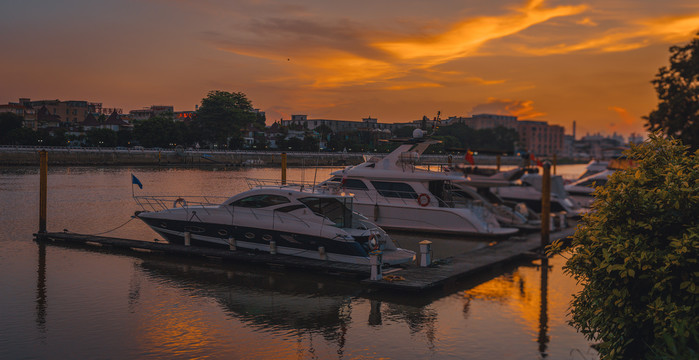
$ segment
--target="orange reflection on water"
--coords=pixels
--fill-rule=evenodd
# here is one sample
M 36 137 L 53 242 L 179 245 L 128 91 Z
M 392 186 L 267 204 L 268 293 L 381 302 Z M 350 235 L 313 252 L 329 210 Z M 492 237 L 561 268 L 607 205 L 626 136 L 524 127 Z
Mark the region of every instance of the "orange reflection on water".
M 561 320 L 559 314 L 566 314 L 572 294 L 576 289 L 574 281 L 571 285 L 564 285 L 572 283 L 561 277 L 566 275 L 551 273 L 551 266 L 562 266 L 565 259 L 555 258 L 550 260 L 546 276 L 542 277 L 542 266 L 522 266 L 513 272 L 496 278 L 467 290 L 463 291 L 463 296 L 466 301 L 465 306 L 469 306 L 470 302 L 475 299 L 498 303 L 508 308 L 505 312 L 513 314 L 514 321 L 522 322 L 532 332 L 540 332 L 542 325 L 542 317 L 547 320 L 554 317 Z M 556 288 L 548 286 L 548 282 L 556 284 Z
M 276 338 L 268 334 L 262 336 L 239 322 L 220 315 L 220 310 L 215 302 L 192 296 L 189 304 L 176 303 L 170 299 L 156 305 L 147 315 L 143 315 L 144 322 L 141 330 L 140 343 L 144 353 L 155 354 L 157 358 L 178 358 L 197 359 L 225 357 L 230 358 L 261 358 L 292 359 L 299 358 L 299 354 L 308 352 L 301 338 L 296 341 L 284 337 Z M 260 339 L 264 339 L 262 345 Z

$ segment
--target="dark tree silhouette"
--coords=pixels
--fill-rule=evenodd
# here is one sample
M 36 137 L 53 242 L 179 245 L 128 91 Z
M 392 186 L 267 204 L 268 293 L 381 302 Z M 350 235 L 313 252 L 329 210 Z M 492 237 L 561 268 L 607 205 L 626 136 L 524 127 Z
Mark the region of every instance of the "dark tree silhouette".
M 699 34 L 688 44 L 683 46 L 671 46 L 670 67 L 661 67 L 652 82 L 657 92 L 659 101 L 657 109 L 653 110 L 648 116 L 644 117 L 647 121 L 646 127 L 651 131 L 662 130 L 665 134 L 679 139 L 693 151 L 699 148 L 699 84 Z

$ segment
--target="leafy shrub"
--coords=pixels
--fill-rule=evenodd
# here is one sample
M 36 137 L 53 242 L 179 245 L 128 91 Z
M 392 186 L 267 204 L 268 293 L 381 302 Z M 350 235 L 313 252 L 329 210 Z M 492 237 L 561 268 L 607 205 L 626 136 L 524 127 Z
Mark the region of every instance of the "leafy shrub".
M 573 246 L 568 250 L 571 254 L 564 269 L 584 287 L 573 299 L 571 309 L 572 319 L 570 323 L 592 341 L 602 341 L 597 348 L 604 359 L 699 359 L 699 281 L 698 254 L 699 250 L 699 150 L 692 155 L 678 141 L 665 139 L 654 133 L 648 141 L 629 150 L 625 155 L 637 160 L 637 168 L 614 172 L 605 186 L 597 188 L 591 212 L 584 217 L 573 238 Z M 549 249 L 553 254 L 563 251 L 560 243 L 554 243 Z

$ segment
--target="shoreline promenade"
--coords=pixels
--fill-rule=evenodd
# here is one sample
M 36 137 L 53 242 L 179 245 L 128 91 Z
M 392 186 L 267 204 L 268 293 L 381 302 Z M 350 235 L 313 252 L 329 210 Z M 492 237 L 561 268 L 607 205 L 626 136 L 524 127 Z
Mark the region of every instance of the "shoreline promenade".
M 196 150 L 172 149 L 96 148 L 55 147 L 39 146 L 0 146 L 0 166 L 39 166 L 39 150 L 47 150 L 49 154 L 48 161 L 49 165 L 112 166 L 281 166 L 281 151 L 221 150 L 200 149 Z M 363 162 L 365 157 L 387 155 L 382 153 L 309 152 L 288 151 L 286 163 L 290 166 L 338 166 L 355 165 Z M 448 155 L 421 155 L 421 164 L 438 166 L 448 164 Z M 491 155 L 479 155 L 476 160 L 477 165 L 492 166 L 496 164 L 496 157 Z M 519 165 L 521 159 L 517 156 L 503 156 L 500 163 L 505 166 Z M 463 157 L 454 155 L 453 164 L 463 163 Z

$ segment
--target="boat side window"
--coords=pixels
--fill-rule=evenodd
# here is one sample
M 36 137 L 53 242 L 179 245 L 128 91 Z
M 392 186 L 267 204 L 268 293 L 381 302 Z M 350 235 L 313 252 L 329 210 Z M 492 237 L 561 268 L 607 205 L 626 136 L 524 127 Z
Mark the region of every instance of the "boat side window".
M 418 196 L 414 189 L 409 184 L 396 182 L 370 181 L 379 194 L 385 197 L 398 198 L 417 199 Z
M 493 193 L 490 189 L 491 188 L 478 188 L 476 192 L 491 203 L 496 204 L 503 204 L 503 200 L 498 196 Z
M 605 186 L 603 185 L 607 182 L 606 181 L 605 179 L 591 179 L 578 184 L 580 186 L 584 186 L 593 188 L 599 186 Z
M 344 184 L 344 188 L 351 189 L 363 190 L 367 190 L 368 188 L 367 186 L 362 180 L 358 179 L 345 179 Z M 335 182 L 342 183 L 342 178 L 337 176 L 334 177 L 328 180 L 330 182 Z
M 366 184 L 361 180 L 359 179 L 346 179 L 344 185 L 345 188 L 350 189 L 363 190 L 367 190 L 368 188 Z
M 301 208 L 305 208 L 305 206 L 304 205 L 296 204 L 294 205 L 290 205 L 275 209 L 277 210 L 275 211 L 282 212 L 290 212 Z
M 315 213 L 322 216 L 326 217 L 333 222 L 339 227 L 345 227 L 345 224 L 351 224 L 351 210 L 342 202 L 336 198 L 312 197 L 300 198 L 299 200 Z
M 289 199 L 283 196 L 267 194 L 257 194 L 259 195 L 254 195 L 240 199 L 230 204 L 232 206 L 251 208 L 262 208 L 286 203 L 290 203 Z

